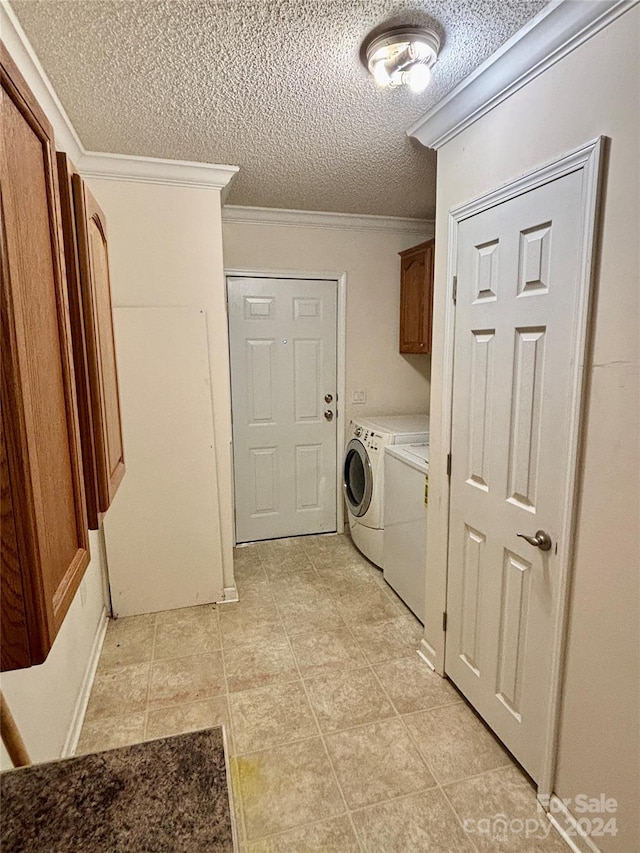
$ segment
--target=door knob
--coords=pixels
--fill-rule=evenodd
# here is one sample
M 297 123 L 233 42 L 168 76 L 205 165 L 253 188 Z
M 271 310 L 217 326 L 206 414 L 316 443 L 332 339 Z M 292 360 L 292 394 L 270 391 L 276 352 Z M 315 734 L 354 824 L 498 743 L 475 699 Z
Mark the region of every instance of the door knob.
M 327 421 L 331 421 L 333 418 L 333 412 L 328 409 L 324 411 L 324 416 Z
M 517 534 L 518 537 L 523 538 L 531 545 L 538 548 L 543 551 L 549 551 L 552 546 L 552 541 L 548 533 L 542 530 L 537 530 L 535 536 L 529 536 L 525 534 Z
M 327 393 L 324 397 L 325 402 L 328 404 L 330 404 L 333 400 L 333 396 L 329 393 Z

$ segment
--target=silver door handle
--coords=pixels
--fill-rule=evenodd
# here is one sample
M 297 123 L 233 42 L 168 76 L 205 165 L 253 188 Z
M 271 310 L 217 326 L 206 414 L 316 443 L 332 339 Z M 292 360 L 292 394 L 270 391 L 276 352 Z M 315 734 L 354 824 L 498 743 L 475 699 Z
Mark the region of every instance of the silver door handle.
M 325 410 L 324 415 L 324 416 L 327 421 L 331 421 L 333 418 L 333 412 L 330 410 Z
M 328 404 L 330 404 L 333 400 L 333 396 L 329 393 L 327 393 L 324 398 L 325 402 Z
M 539 529 L 533 537 L 525 534 L 517 534 L 518 537 L 523 538 L 531 545 L 538 548 L 543 551 L 549 551 L 552 547 L 552 541 L 548 533 Z

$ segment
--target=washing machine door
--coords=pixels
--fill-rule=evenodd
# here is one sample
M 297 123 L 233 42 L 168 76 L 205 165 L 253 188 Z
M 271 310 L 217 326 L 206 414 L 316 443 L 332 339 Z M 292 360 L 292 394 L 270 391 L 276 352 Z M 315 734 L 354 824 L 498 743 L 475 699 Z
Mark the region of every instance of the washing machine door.
M 373 488 L 373 477 L 371 465 L 366 449 L 358 439 L 352 439 L 346 447 L 344 463 L 343 478 L 344 495 L 350 512 L 356 517 L 364 516 L 370 506 Z

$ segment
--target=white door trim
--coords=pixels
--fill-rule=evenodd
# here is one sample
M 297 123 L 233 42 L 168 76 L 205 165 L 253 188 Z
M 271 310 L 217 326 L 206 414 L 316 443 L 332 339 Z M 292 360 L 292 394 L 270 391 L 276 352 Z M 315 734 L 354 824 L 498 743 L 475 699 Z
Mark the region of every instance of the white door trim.
M 444 351 L 441 420 L 442 436 L 449 436 L 448 447 L 444 447 L 439 464 L 444 471 L 451 448 L 453 390 L 455 305 L 453 299 L 454 278 L 457 272 L 458 230 L 460 223 L 470 217 L 575 171 L 583 170 L 585 177 L 581 202 L 581 267 L 579 271 L 576 319 L 573 331 L 572 397 L 568 404 L 570 418 L 569 437 L 569 458 L 576 461 L 569 471 L 564 488 L 564 516 L 561 521 L 558 552 L 559 592 L 552 644 L 551 677 L 551 694 L 548 698 L 550 724 L 545 740 L 544 755 L 538 788 L 539 796 L 552 796 L 555 778 L 555 766 L 570 580 L 574 549 L 574 535 L 579 481 L 577 460 L 581 449 L 585 376 L 589 323 L 595 266 L 595 241 L 598 223 L 598 206 L 605 138 L 599 137 L 570 152 L 566 155 L 449 212 L 446 299 L 444 323 Z M 446 476 L 443 481 L 442 505 L 447 507 L 447 535 L 444 539 L 440 556 L 448 572 L 450 487 Z M 421 655 L 428 663 L 434 650 L 423 641 Z M 446 585 L 442 600 L 442 611 L 446 612 Z M 447 635 L 443 633 L 443 648 Z
M 337 285 L 337 353 L 337 379 L 336 434 L 337 438 L 336 451 L 336 528 L 338 533 L 344 532 L 344 505 L 342 493 L 342 452 L 344 445 L 344 415 L 346 400 L 346 298 L 347 272 L 282 270 L 265 270 L 225 268 L 225 291 L 228 305 L 228 278 L 234 277 L 269 278 L 336 281 Z M 234 522 L 234 545 L 237 543 Z M 235 507 L 235 495 L 232 495 L 233 506 Z

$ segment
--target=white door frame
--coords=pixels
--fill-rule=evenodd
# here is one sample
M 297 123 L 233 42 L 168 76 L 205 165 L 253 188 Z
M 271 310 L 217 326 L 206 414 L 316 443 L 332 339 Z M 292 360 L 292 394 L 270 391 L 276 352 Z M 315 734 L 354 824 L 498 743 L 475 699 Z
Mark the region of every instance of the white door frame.
M 343 414 L 346 403 L 346 296 L 347 276 L 346 272 L 279 270 L 261 270 L 225 268 L 225 290 L 228 316 L 228 281 L 230 277 L 240 277 L 282 279 L 318 280 L 333 281 L 337 283 L 337 288 L 336 373 L 337 379 L 336 422 L 336 528 L 338 533 L 344 532 L 344 505 L 342 493 L 342 453 L 344 446 L 344 421 Z M 235 525 L 235 494 L 232 494 L 234 513 L 234 544 L 237 544 Z M 231 447 L 233 462 L 233 437 Z M 234 488 L 234 480 L 232 476 L 232 491 Z M 228 381 L 231 385 L 231 375 Z
M 448 437 L 448 447 L 444 447 L 440 462 L 444 469 L 451 450 L 455 319 L 454 282 L 457 272 L 458 230 L 460 223 L 468 218 L 573 172 L 583 169 L 584 179 L 581 201 L 580 256 L 581 264 L 578 276 L 577 306 L 572 345 L 573 358 L 571 372 L 572 396 L 568 403 L 570 420 L 569 433 L 569 458 L 574 460 L 564 486 L 564 514 L 561 521 L 558 550 L 559 591 L 553 630 L 551 668 L 551 694 L 548 698 L 550 723 L 545 740 L 544 755 L 538 787 L 538 796 L 541 800 L 552 795 L 555 781 L 556 756 L 571 571 L 573 562 L 575 525 L 580 481 L 578 460 L 581 456 L 582 426 L 586 376 L 585 361 L 588 354 L 588 336 L 595 266 L 595 244 L 597 235 L 599 196 L 605 138 L 599 137 L 557 159 L 449 212 L 443 374 L 441 421 L 442 435 Z M 450 481 L 445 477 L 442 489 L 442 505 L 446 506 L 447 530 L 441 556 L 448 575 L 450 492 Z M 423 657 L 429 663 L 431 649 L 423 643 Z M 443 588 L 442 611 L 446 612 L 446 584 Z M 446 636 L 443 632 L 443 667 Z

